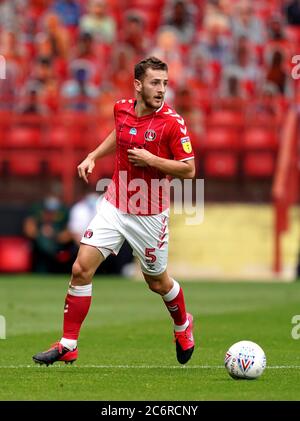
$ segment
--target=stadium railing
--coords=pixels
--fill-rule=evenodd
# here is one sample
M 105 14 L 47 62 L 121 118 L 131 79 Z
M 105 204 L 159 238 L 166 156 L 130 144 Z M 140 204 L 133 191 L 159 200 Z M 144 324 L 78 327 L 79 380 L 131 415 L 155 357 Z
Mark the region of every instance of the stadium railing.
M 297 134 L 299 121 L 298 122 L 297 111 L 292 107 L 287 116 L 281 135 L 281 140 L 279 148 L 274 180 L 272 190 L 272 196 L 274 211 L 274 245 L 273 270 L 276 274 L 280 274 L 282 267 L 282 253 L 281 244 L 282 234 L 289 229 L 289 212 L 290 206 L 298 201 L 299 195 L 298 187 L 299 183 L 298 154 L 298 138 Z

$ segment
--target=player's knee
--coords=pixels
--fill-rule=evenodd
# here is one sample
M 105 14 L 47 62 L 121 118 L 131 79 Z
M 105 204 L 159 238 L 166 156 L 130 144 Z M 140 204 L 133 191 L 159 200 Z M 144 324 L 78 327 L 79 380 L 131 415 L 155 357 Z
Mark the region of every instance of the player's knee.
M 158 294 L 163 295 L 164 293 L 164 289 L 162 283 L 157 280 L 153 281 L 154 280 L 150 281 L 146 281 L 148 282 L 149 289 L 154 292 Z
M 72 270 L 72 276 L 73 280 L 75 280 L 83 284 L 88 283 L 90 283 L 91 274 L 89 269 L 84 266 L 80 261 L 76 260 L 73 265 Z

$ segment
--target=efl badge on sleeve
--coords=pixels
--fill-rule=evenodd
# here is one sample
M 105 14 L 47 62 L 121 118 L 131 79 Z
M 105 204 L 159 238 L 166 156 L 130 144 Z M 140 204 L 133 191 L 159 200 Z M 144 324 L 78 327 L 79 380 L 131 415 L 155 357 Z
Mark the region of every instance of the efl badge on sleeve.
M 184 152 L 189 153 L 193 152 L 192 151 L 192 148 L 189 136 L 181 138 L 181 142 Z

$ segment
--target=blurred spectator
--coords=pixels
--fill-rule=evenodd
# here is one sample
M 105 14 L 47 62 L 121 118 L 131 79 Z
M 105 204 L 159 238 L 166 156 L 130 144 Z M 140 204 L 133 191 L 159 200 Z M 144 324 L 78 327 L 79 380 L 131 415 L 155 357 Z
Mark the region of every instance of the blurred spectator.
M 239 79 L 234 75 L 229 75 L 229 76 L 226 81 L 223 92 L 221 92 L 221 97 L 226 97 L 224 98 L 230 99 L 241 98 L 243 95 L 241 88 Z
M 250 47 L 246 38 L 242 37 L 239 40 L 234 59 L 233 63 L 225 67 L 223 73 L 223 84 L 226 83 L 229 77 L 234 77 L 238 79 L 242 90 L 245 97 L 251 97 L 255 94 L 257 89 L 259 88 L 262 77 L 261 71 L 255 62 L 251 53 Z
M 37 56 L 43 55 L 45 54 L 41 54 L 43 49 L 47 49 L 47 53 L 49 60 L 51 57 L 51 64 L 56 75 L 61 79 L 65 79 L 67 75 L 67 67 L 69 58 L 70 48 L 70 38 L 69 33 L 60 21 L 59 17 L 55 14 L 49 11 L 43 18 L 43 26 L 42 31 L 37 37 L 41 43 L 39 46 L 40 50 L 37 52 Z
M 266 38 L 264 28 L 262 22 L 255 16 L 252 2 L 248 0 L 242 0 L 239 2 L 237 2 L 234 15 L 231 21 L 231 25 L 232 33 L 235 39 L 239 39 L 241 37 L 245 37 L 249 41 L 255 45 L 264 45 Z
M 300 0 L 291 0 L 285 5 L 284 10 L 284 14 L 285 12 L 286 19 L 289 25 L 294 25 L 296 26 L 300 25 Z
M 43 20 L 43 16 L 48 8 L 49 0 L 32 0 L 29 2 L 26 0 L 24 0 L 26 4 L 23 11 L 21 18 L 22 24 L 22 37 L 27 48 L 30 52 L 32 59 L 34 56 L 34 51 L 35 47 L 34 42 L 36 34 L 40 31 L 42 24 Z
M 200 139 L 204 133 L 204 117 L 202 112 L 200 108 L 196 106 L 195 97 L 193 94 L 193 90 L 188 86 L 183 86 L 178 88 L 175 94 L 176 101 L 175 106 L 176 110 L 184 119 L 186 124 L 189 129 L 190 133 L 192 134 L 195 145 L 200 144 Z
M 272 15 L 268 22 L 268 40 L 266 45 L 264 49 L 264 56 L 267 57 L 271 55 L 275 50 L 281 50 L 285 56 L 286 61 L 291 62 L 291 59 L 294 53 L 294 46 L 289 40 L 286 35 L 285 30 L 283 23 L 282 17 L 278 15 Z
M 206 32 L 200 37 L 198 46 L 203 52 L 205 54 L 209 61 L 216 63 L 221 67 L 229 63 L 232 59 L 232 55 L 231 51 L 232 47 L 232 42 L 228 37 L 224 35 L 222 27 L 217 23 L 212 23 L 207 26 Z
M 222 109 L 241 111 L 245 105 L 245 91 L 242 90 L 240 79 L 234 74 L 229 74 L 227 78 L 224 79 L 220 92 L 220 96 L 217 101 L 221 105 Z
M 193 40 L 195 32 L 195 27 L 191 10 L 190 5 L 186 1 L 180 0 L 175 0 L 171 5 L 170 9 L 167 9 L 166 15 L 169 17 L 165 20 L 165 24 L 173 27 L 178 31 L 179 40 L 181 44 L 190 44 Z
M 93 35 L 87 32 L 82 32 L 79 36 L 73 53 L 73 57 L 71 58 L 80 58 L 88 60 L 94 63 L 96 62 L 96 55 L 94 49 L 94 40 Z
M 23 10 L 27 5 L 27 0 L 13 0 L 15 1 L 8 0 L 0 1 L 0 28 L 6 30 L 15 32 L 19 32 L 21 28 L 21 24 L 23 16 Z
M 221 0 L 207 0 L 203 21 L 203 28 L 205 32 L 208 27 L 217 25 L 221 29 L 224 34 L 228 34 L 230 31 L 230 21 L 229 16 L 224 9 Z
M 56 0 L 54 3 L 53 8 L 54 12 L 58 15 L 61 21 L 67 27 L 76 27 L 79 25 L 79 21 L 81 12 L 80 6 L 77 1 L 71 0 Z
M 26 87 L 25 89 L 24 98 L 20 105 L 18 106 L 16 111 L 21 114 L 46 115 L 49 110 L 41 101 L 39 95 L 39 91 L 38 86 L 33 83 L 29 83 Z
M 52 110 L 56 110 L 58 108 L 59 98 L 59 88 L 58 81 L 54 73 L 51 59 L 44 57 L 39 57 L 34 65 L 33 72 L 29 80 L 31 84 L 33 83 L 35 85 L 41 101 L 46 107 Z
M 79 246 L 82 237 L 88 225 L 93 218 L 96 214 L 97 204 L 98 199 L 99 201 L 99 195 L 95 192 L 90 192 L 85 195 L 80 201 L 74 204 L 70 210 L 68 225 L 69 230 L 75 243 Z
M 100 86 L 103 80 L 104 74 L 107 74 L 104 70 L 106 63 L 104 62 L 104 58 L 102 54 L 99 54 L 99 49 L 97 52 L 97 45 L 93 37 L 90 33 L 80 33 L 77 42 L 72 51 L 70 55 L 70 62 L 71 62 L 77 59 L 81 59 L 85 60 L 89 62 L 92 70 L 91 81 L 92 82 Z
M 211 64 L 207 55 L 205 51 L 198 47 L 196 47 L 190 51 L 189 64 L 186 74 L 186 83 L 194 90 L 201 92 L 209 90 L 211 92 L 213 81 L 213 73 Z
M 110 16 L 107 10 L 107 4 L 105 0 L 90 0 L 89 3 L 88 13 L 81 17 L 80 22 L 80 28 L 81 32 L 89 33 L 98 41 L 100 41 L 106 44 L 111 44 L 115 41 L 116 35 L 116 24 L 112 16 Z
M 279 41 L 283 41 L 286 39 L 284 33 L 283 23 L 281 17 L 278 15 L 274 15 L 269 19 L 268 24 L 268 36 L 269 40 Z
M 13 111 L 15 107 L 15 104 L 17 100 L 17 96 L 19 87 L 19 71 L 18 67 L 15 63 L 8 62 L 6 65 L 6 79 L 0 79 L 0 109 L 2 110 Z
M 25 52 L 21 45 L 18 35 L 16 33 L 9 31 L 3 31 L 1 34 L 1 42 L 0 47 L 1 55 L 5 56 L 6 63 L 10 63 L 16 66 L 18 75 L 18 78 L 16 82 L 18 86 L 23 83 L 25 78 L 28 64 L 26 62 L 26 57 Z
M 63 204 L 57 195 L 53 194 L 48 194 L 41 203 L 34 204 L 24 222 L 24 234 L 32 241 L 33 251 L 33 270 L 40 273 L 56 273 L 69 271 L 74 258 L 74 245 L 71 234 L 67 228 L 68 218 L 68 210 Z
M 101 87 L 99 97 L 97 101 L 97 106 L 102 118 L 100 124 L 101 127 L 104 121 L 107 127 L 113 127 L 114 121 L 114 117 L 112 111 L 114 107 L 116 101 L 118 101 L 122 96 L 119 91 L 114 89 L 114 86 L 108 83 L 104 83 Z
M 54 57 L 59 58 L 63 58 L 67 59 L 69 53 L 69 49 L 70 45 L 69 35 L 66 29 L 63 25 L 58 15 L 49 11 L 44 17 L 44 25 L 43 32 L 49 37 L 52 47 L 52 53 Z
M 123 44 L 119 44 L 114 50 L 112 54 L 109 78 L 110 83 L 111 82 L 116 93 L 120 98 L 131 97 L 133 96 L 132 71 L 132 62 L 133 64 L 135 54 L 133 49 L 129 45 Z
M 55 52 L 53 46 L 53 44 L 49 35 L 43 32 L 39 32 L 36 36 L 34 42 L 35 40 L 35 46 L 36 50 L 35 54 L 36 56 L 36 60 L 42 59 L 46 59 L 52 64 L 55 58 Z
M 274 51 L 269 67 L 266 70 L 266 80 L 269 84 L 272 83 L 276 88 L 280 94 L 285 95 L 291 95 L 291 88 L 289 82 L 288 84 L 290 78 L 286 71 L 284 64 L 284 57 L 281 51 Z
M 72 79 L 68 80 L 62 85 L 61 92 L 61 97 L 66 100 L 66 104 L 67 108 L 71 108 L 78 111 L 87 111 L 92 109 L 94 105 L 91 100 L 97 98 L 99 94 L 99 90 L 97 86 L 90 81 L 92 77 L 93 68 L 90 62 L 86 60 L 82 59 L 78 59 L 71 63 L 71 69 Z
M 271 121 L 276 123 L 274 124 L 280 124 L 282 120 L 284 113 L 284 103 L 278 95 L 278 89 L 273 85 L 275 84 L 265 83 L 262 88 L 261 92 L 252 105 L 248 108 L 249 120 L 257 123 L 262 122 L 266 122 Z
M 150 55 L 154 56 L 167 63 L 169 68 L 168 72 L 169 82 L 170 87 L 173 88 L 178 84 L 183 77 L 185 69 L 184 65 L 182 61 L 180 52 L 178 48 L 178 44 L 179 40 L 177 31 L 173 28 L 169 26 L 160 28 L 157 38 L 157 43 Z
M 148 53 L 149 47 L 149 40 L 146 35 L 146 25 L 144 15 L 137 10 L 133 9 L 125 13 L 124 21 L 121 30 L 120 41 L 128 45 L 134 50 L 135 54 L 135 62 L 136 62 L 143 58 Z

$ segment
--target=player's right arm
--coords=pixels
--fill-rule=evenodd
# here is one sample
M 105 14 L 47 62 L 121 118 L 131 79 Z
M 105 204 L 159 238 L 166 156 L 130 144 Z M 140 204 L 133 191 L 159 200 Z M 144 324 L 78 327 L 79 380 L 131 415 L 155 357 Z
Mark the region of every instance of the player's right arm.
M 99 146 L 95 150 L 88 154 L 88 156 L 79 164 L 77 168 L 78 172 L 80 178 L 83 178 L 86 183 L 88 183 L 88 175 L 91 174 L 95 166 L 95 161 L 98 159 L 110 154 L 114 152 L 116 148 L 116 132 L 114 129 Z

